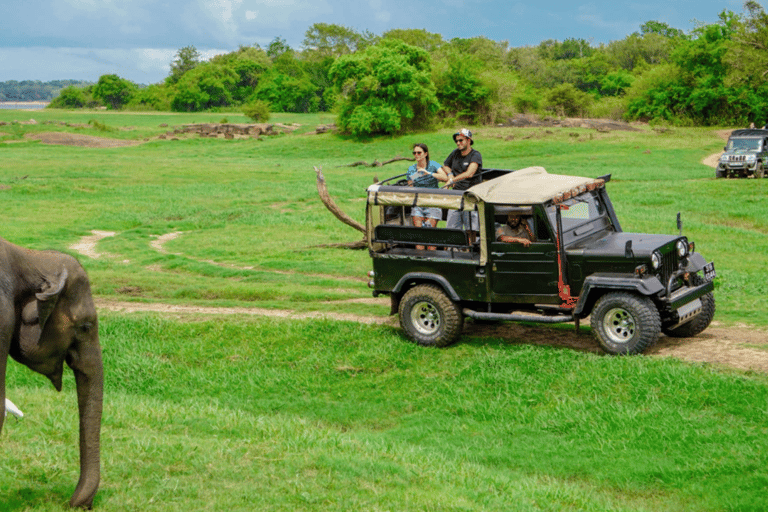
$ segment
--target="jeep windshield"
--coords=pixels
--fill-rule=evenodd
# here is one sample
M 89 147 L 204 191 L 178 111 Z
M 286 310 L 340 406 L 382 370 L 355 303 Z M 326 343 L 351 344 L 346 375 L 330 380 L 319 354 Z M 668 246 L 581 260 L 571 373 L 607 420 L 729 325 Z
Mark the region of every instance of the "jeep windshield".
M 727 151 L 738 150 L 760 151 L 762 139 L 751 138 L 749 139 L 730 139 L 727 144 Z
M 563 243 L 567 245 L 588 235 L 606 231 L 616 231 L 611 221 L 606 207 L 599 195 L 595 192 L 589 192 L 565 201 L 559 205 L 549 205 L 546 210 L 552 226 L 556 226 L 556 209 L 560 207 L 563 235 Z

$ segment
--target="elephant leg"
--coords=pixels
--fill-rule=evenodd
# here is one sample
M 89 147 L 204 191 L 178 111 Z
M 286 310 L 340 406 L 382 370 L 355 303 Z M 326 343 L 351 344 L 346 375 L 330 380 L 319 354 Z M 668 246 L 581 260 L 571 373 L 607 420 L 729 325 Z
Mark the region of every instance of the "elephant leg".
M 68 361 L 75 374 L 77 390 L 79 414 L 80 458 L 80 478 L 75 491 L 70 501 L 70 506 L 77 507 L 90 508 L 99 485 L 100 475 L 100 435 L 103 395 L 103 370 L 100 346 L 97 344 L 78 349 L 77 355 Z

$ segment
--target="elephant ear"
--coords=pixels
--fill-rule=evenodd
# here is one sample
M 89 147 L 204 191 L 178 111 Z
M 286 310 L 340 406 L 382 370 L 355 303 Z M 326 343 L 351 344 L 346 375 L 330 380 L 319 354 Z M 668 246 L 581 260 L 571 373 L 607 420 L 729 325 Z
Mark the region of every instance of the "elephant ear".
M 34 351 L 37 347 L 43 330 L 47 321 L 51 314 L 66 283 L 68 275 L 65 267 L 54 282 L 44 281 L 39 290 L 22 308 L 20 332 L 20 343 L 22 352 L 29 353 Z

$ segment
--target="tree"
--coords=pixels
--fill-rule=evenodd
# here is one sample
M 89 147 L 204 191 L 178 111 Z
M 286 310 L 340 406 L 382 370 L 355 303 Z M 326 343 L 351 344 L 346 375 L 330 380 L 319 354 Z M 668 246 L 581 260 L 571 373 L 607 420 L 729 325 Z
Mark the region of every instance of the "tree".
M 191 45 L 182 48 L 178 51 L 174 60 L 170 67 L 171 69 L 169 77 L 166 79 L 172 84 L 177 83 L 183 75 L 200 64 L 201 55 L 195 47 Z
M 768 15 L 758 3 L 753 1 L 747 1 L 744 6 L 747 13 L 739 22 L 733 34 L 727 53 L 722 58 L 728 67 L 727 76 L 727 83 L 733 85 L 746 85 L 754 87 L 765 86 L 768 75 Z
M 322 56 L 332 56 L 337 57 L 357 52 L 364 49 L 372 44 L 376 41 L 376 37 L 368 31 L 361 34 L 350 28 L 335 24 L 315 23 L 307 30 L 302 45 L 304 49 L 317 53 Z
M 683 39 L 688 38 L 682 30 L 670 27 L 667 23 L 656 21 L 648 21 L 640 26 L 641 32 L 643 35 L 650 34 L 655 34 L 670 38 L 679 38 Z
M 50 104 L 50 108 L 81 108 L 85 107 L 87 100 L 83 89 L 77 87 L 72 86 L 65 88 L 60 92 L 59 96 L 52 100 Z
M 382 39 L 397 39 L 409 45 L 421 48 L 431 53 L 435 51 L 445 44 L 441 35 L 437 33 L 432 33 L 428 32 L 424 29 L 392 29 L 382 34 Z
M 93 96 L 104 103 L 108 108 L 115 109 L 119 109 L 130 101 L 137 89 L 136 85 L 129 81 L 121 78 L 115 74 L 102 75 L 93 90 Z
M 430 74 L 431 68 L 429 55 L 425 50 L 408 45 L 398 40 L 384 40 L 378 45 L 367 47 L 364 51 L 340 57 L 330 68 L 329 75 L 340 98 L 338 123 L 342 131 L 361 137 L 379 134 L 392 134 L 428 127 L 439 106 Z
M 267 56 L 274 61 L 277 58 L 286 53 L 293 53 L 293 51 L 289 45 L 288 45 L 286 40 L 279 37 L 275 37 L 270 43 L 266 51 Z
M 198 66 L 183 75 L 176 87 L 177 92 L 171 103 L 173 110 L 178 111 L 197 111 L 209 109 L 213 107 L 232 105 L 233 101 L 232 92 L 239 78 L 236 72 L 230 68 L 209 62 Z
M 437 89 L 437 97 L 449 117 L 455 117 L 470 123 L 475 123 L 489 110 L 490 90 L 481 81 L 479 76 L 482 69 L 481 64 L 474 60 L 460 57 L 452 59 L 447 69 L 436 77 L 435 82 Z

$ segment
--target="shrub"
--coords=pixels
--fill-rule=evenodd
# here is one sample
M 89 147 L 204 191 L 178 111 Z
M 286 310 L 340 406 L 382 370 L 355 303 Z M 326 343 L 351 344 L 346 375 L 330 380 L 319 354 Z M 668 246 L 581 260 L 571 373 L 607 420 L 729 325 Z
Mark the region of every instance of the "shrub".
M 270 107 L 268 102 L 261 100 L 254 100 L 243 107 L 243 113 L 255 122 L 265 122 L 269 120 L 270 116 Z

